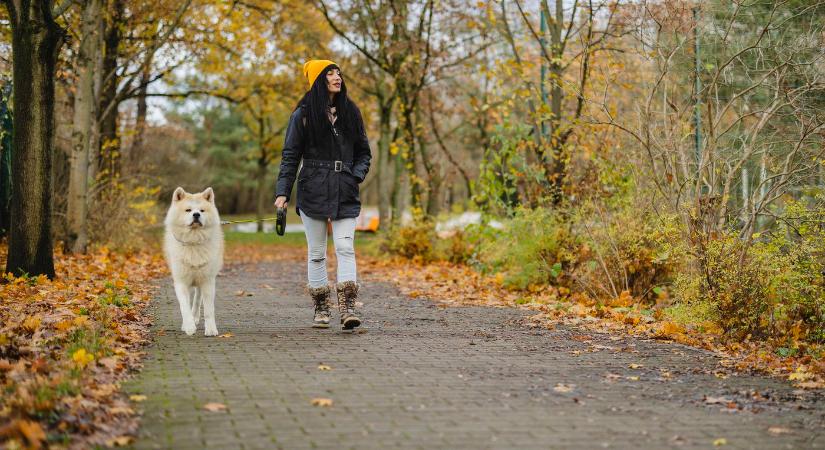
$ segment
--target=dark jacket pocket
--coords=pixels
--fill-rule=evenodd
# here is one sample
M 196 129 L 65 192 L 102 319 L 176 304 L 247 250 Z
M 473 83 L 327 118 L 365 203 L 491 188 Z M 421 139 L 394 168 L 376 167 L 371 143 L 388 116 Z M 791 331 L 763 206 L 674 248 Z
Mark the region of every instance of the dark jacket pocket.
M 328 192 L 329 174 L 329 170 L 321 168 L 305 168 L 308 169 L 305 176 L 302 169 L 302 174 L 298 181 L 298 189 L 297 208 L 309 216 L 315 218 L 324 218 L 329 216 L 329 197 Z

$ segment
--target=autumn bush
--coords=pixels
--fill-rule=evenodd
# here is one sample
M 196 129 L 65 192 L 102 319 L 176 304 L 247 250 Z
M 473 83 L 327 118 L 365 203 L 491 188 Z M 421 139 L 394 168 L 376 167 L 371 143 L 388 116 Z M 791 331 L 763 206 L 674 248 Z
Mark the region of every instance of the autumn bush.
M 434 244 L 437 238 L 433 219 L 425 216 L 419 212 L 413 210 L 413 219 L 408 223 L 394 225 L 380 236 L 379 248 L 382 252 L 407 258 L 427 262 L 435 259 Z
M 620 297 L 625 290 L 634 300 L 652 304 L 670 284 L 674 275 L 682 263 L 685 250 L 680 244 L 680 227 L 677 217 L 654 213 L 635 203 L 622 200 L 609 208 L 602 204 L 590 202 L 576 209 L 573 226 L 582 243 L 576 258 L 575 269 L 573 273 L 577 289 L 586 292 L 597 300 L 608 300 Z
M 790 217 L 769 231 L 742 238 L 733 229 L 707 240 L 698 248 L 696 260 L 674 283 L 674 293 L 679 303 L 677 313 L 684 321 L 689 321 L 684 305 L 694 305 L 696 310 L 701 312 L 702 319 L 715 320 L 728 337 L 736 339 L 747 338 L 768 339 L 795 346 L 800 342 L 825 343 L 825 285 L 823 281 L 825 236 L 820 219 L 810 220 L 811 213 L 820 214 L 803 208 L 796 202 L 789 207 Z

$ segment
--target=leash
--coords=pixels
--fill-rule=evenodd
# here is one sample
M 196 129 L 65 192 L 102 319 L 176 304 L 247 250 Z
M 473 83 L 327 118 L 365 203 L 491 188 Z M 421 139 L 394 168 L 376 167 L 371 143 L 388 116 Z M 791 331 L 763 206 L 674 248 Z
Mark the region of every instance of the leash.
M 245 220 L 225 221 L 221 221 L 220 224 L 223 225 L 233 224 L 240 223 L 248 223 L 270 221 L 277 221 L 277 218 L 265 218 L 263 219 L 255 219 Z
M 220 224 L 225 225 L 240 223 L 249 223 L 271 221 L 276 221 L 275 229 L 277 234 L 283 236 L 285 232 L 286 222 L 286 208 L 277 208 L 277 217 L 273 218 L 255 219 L 242 220 L 228 221 L 221 221 Z

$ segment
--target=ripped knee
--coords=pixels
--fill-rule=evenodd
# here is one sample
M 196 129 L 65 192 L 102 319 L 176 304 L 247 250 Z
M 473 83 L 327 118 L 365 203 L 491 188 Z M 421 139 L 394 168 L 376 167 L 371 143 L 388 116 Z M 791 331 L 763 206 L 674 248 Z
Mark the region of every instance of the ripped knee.
M 325 256 L 320 256 L 322 257 L 315 258 L 311 258 L 310 261 L 314 263 L 321 263 L 325 261 L 326 260 Z

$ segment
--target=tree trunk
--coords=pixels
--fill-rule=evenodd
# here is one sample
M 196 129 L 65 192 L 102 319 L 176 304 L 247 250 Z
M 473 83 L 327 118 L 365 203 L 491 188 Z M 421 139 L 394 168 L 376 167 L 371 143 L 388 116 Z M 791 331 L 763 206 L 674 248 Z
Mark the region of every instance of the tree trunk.
M 391 121 L 392 107 L 393 100 L 385 101 L 379 97 L 379 108 L 380 116 L 379 129 L 380 135 L 378 143 L 378 172 L 376 176 L 377 187 L 379 199 L 379 223 L 381 227 L 389 224 L 391 219 L 392 197 L 392 191 L 391 187 L 393 183 L 392 175 L 393 171 L 392 160 L 394 156 L 390 152 L 390 146 L 392 139 Z
M 113 0 L 108 14 L 107 23 L 104 39 L 104 51 L 101 75 L 103 77 L 101 95 L 98 111 L 106 116 L 99 117 L 101 125 L 101 139 L 98 154 L 98 168 L 110 181 L 119 174 L 119 151 L 120 143 L 118 138 L 117 129 L 118 109 L 116 104 L 113 108 L 108 107 L 117 100 L 118 79 L 117 74 L 118 51 L 121 38 L 120 25 L 123 19 L 123 0 Z
M 406 169 L 410 192 L 410 207 L 419 209 L 423 208 L 421 184 L 416 171 L 416 143 L 415 124 L 413 120 L 414 110 L 416 106 L 412 97 L 402 81 L 397 81 L 398 85 L 398 99 L 401 112 L 402 134 L 404 139 L 406 155 L 402 159 Z
M 72 149 L 70 159 L 70 175 L 67 204 L 68 234 L 65 244 L 65 250 L 75 253 L 85 253 L 88 244 L 87 221 L 88 211 L 89 167 L 90 151 L 97 131 L 95 86 L 96 65 L 99 50 L 101 15 L 101 0 L 89 0 L 84 5 L 82 11 L 81 39 L 76 67 L 78 75 L 73 118 Z
M 44 0 L 5 0 L 12 26 L 12 46 L 14 101 L 11 217 L 7 264 L 6 271 L 18 275 L 44 275 L 54 278 L 53 245 L 51 238 L 52 190 L 51 168 L 54 142 L 55 69 L 60 47 L 64 37 L 64 30 L 56 24 L 50 14 L 52 1 Z
M 137 106 L 135 126 L 135 136 L 129 151 L 129 155 L 130 161 L 136 161 L 137 156 L 137 152 L 141 151 L 146 124 L 146 116 L 148 107 L 147 102 L 147 95 L 148 85 L 150 81 L 151 73 L 151 56 L 149 56 L 150 60 L 145 65 L 141 74 L 140 82 L 137 99 Z
M 7 236 L 9 228 L 9 205 L 11 190 L 11 164 L 12 142 L 12 118 L 9 101 L 11 96 L 11 83 L 5 81 L 0 87 L 0 236 Z
M 256 230 L 259 234 L 264 231 L 264 225 L 263 221 L 265 212 L 267 207 L 267 201 L 270 190 L 266 182 L 266 178 L 268 166 L 264 160 L 261 157 L 258 162 L 258 169 L 256 175 L 257 188 L 256 197 L 256 215 L 257 225 Z
M 565 158 L 560 128 L 562 112 L 563 93 L 561 84 L 563 75 L 561 64 L 563 53 L 561 49 L 561 30 L 563 26 L 563 0 L 556 0 L 555 9 L 555 18 L 551 33 L 551 53 L 554 62 L 550 66 L 552 75 L 551 106 L 552 117 L 550 121 L 550 155 L 545 155 L 545 159 L 553 188 L 552 196 L 555 204 L 561 199 L 561 192 L 563 180 L 565 173 Z

